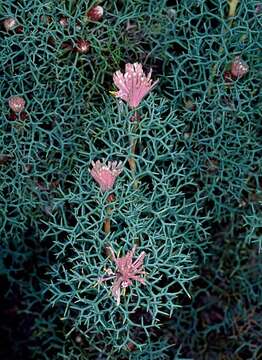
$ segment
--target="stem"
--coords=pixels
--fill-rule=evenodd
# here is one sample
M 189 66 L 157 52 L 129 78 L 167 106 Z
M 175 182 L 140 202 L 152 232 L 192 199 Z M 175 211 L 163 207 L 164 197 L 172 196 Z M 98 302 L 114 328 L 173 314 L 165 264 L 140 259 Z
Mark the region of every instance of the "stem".
M 131 156 L 128 160 L 129 164 L 133 177 L 135 177 L 136 169 L 136 164 L 135 160 L 132 155 Z M 131 150 L 132 154 L 135 154 L 136 148 L 136 141 L 135 141 L 131 143 Z M 135 180 L 133 185 L 136 190 L 138 187 L 138 181 Z
M 234 17 L 235 15 L 237 6 L 239 2 L 239 0 L 230 0 L 228 1 L 229 3 L 229 10 L 228 17 Z
M 105 218 L 104 225 L 104 230 L 106 234 L 110 233 L 111 227 L 111 225 L 110 218 Z
M 131 156 L 128 160 L 129 165 L 134 178 L 136 171 L 136 163 L 134 158 L 133 155 L 135 155 L 136 149 L 136 140 L 135 140 L 131 138 L 130 142 L 131 144 Z M 138 114 L 139 113 L 135 112 L 133 118 L 135 122 L 138 118 Z M 138 183 L 136 180 L 134 183 L 134 188 L 136 188 L 138 187 Z M 137 125 L 135 123 L 134 125 L 134 131 L 138 130 L 137 129 Z
M 111 223 L 110 216 L 113 210 L 110 206 L 106 208 L 106 214 L 107 214 L 104 221 L 104 232 L 107 234 L 109 234 L 111 230 Z M 107 199 L 107 202 L 110 203 L 115 199 L 115 198 L 114 194 L 110 194 Z
M 135 160 L 132 155 L 131 156 L 128 161 L 129 163 L 130 168 L 133 174 L 135 175 L 136 168 L 136 164 Z M 131 144 L 131 152 L 134 156 L 135 155 L 136 147 L 136 141 L 133 141 Z

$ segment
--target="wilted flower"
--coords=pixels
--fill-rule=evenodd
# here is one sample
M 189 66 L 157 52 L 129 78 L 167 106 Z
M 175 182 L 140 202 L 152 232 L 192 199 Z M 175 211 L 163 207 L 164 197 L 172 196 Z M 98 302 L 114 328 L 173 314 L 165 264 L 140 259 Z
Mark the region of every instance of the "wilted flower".
M 118 175 L 122 172 L 123 168 L 122 166 L 122 162 L 113 161 L 113 162 L 109 161 L 107 166 L 105 163 L 101 163 L 100 160 L 95 161 L 97 162 L 92 161 L 92 165 L 93 167 L 90 171 L 91 175 L 100 186 L 100 189 L 104 192 L 109 190 L 113 188 L 116 179 Z
M 98 21 L 102 18 L 103 14 L 103 7 L 101 6 L 95 6 L 93 7 L 88 11 L 86 15 L 90 20 L 94 21 Z
M 8 31 L 12 30 L 16 27 L 17 23 L 16 19 L 14 18 L 10 18 L 12 17 L 5 19 L 3 22 L 4 27 L 6 31 Z
M 142 100 L 150 91 L 156 84 L 158 80 L 152 84 L 151 74 L 153 73 L 151 68 L 147 76 L 143 73 L 142 65 L 137 63 L 132 64 L 128 63 L 125 67 L 125 71 L 124 75 L 121 71 L 116 71 L 113 76 L 114 85 L 120 90 L 116 92 L 115 96 L 120 98 L 128 103 L 130 107 L 135 108 L 139 105 Z
M 240 78 L 244 76 L 249 70 L 249 67 L 247 63 L 240 58 L 240 56 L 236 56 L 234 60 L 231 65 L 231 72 L 232 76 Z
M 132 282 L 136 280 L 144 284 L 145 280 L 142 277 L 138 276 L 146 273 L 143 270 L 143 263 L 145 255 L 144 250 L 133 263 L 132 261 L 136 248 L 135 244 L 130 252 L 129 250 L 125 256 L 116 258 L 113 250 L 110 246 L 108 249 L 113 260 L 116 265 L 116 272 L 108 271 L 109 275 L 99 279 L 99 282 L 107 281 L 114 278 L 114 282 L 112 286 L 112 293 L 118 305 L 120 304 L 121 289 L 132 285 Z
M 21 97 L 18 96 L 14 96 L 10 98 L 8 102 L 9 104 L 9 106 L 14 112 L 19 113 L 23 111 L 25 106 L 25 100 Z

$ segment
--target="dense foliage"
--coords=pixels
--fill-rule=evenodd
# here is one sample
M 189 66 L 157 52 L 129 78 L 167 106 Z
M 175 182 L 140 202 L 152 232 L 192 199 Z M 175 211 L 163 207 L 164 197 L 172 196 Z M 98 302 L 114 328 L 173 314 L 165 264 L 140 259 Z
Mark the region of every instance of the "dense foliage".
M 1 359 L 36 359 L 258 359 L 261 340 L 261 311 L 258 306 L 261 292 L 259 252 L 261 248 L 261 133 L 259 99 L 259 57 L 261 6 L 257 1 L 159 1 L 155 0 L 113 1 L 99 2 L 105 11 L 100 19 L 92 19 L 90 11 L 96 3 L 84 0 L 43 1 L 9 0 L 0 4 L 1 63 L 0 82 L 1 96 L 0 169 L 1 235 L 0 250 L 1 310 L 4 320 L 1 326 Z M 146 74 L 152 68 L 152 78 L 160 81 L 135 111 L 114 95 L 113 73 L 124 69 L 125 63 L 142 63 Z M 136 280 L 122 292 L 119 306 L 112 294 L 112 281 L 100 282 L 101 277 L 117 269 L 108 252 L 110 246 L 120 258 L 129 252 L 137 244 L 134 260 L 144 251 L 144 284 Z M 90 173 L 91 161 L 123 161 L 123 172 L 117 177 L 113 191 L 102 192 Z M 248 69 L 243 75 L 234 76 L 231 65 L 239 56 Z M 110 231 L 105 231 L 105 221 L 110 221 Z

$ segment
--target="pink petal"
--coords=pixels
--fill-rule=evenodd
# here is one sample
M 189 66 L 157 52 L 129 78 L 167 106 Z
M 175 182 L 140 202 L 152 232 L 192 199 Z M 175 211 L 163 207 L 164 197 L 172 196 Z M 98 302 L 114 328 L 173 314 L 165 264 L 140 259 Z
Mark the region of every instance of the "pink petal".
M 143 73 L 142 65 L 137 63 L 131 64 L 129 63 L 125 65 L 125 72 L 124 76 L 119 70 L 113 75 L 113 79 L 115 84 L 119 90 L 115 95 L 128 103 L 130 107 L 135 108 L 139 105 L 142 100 L 150 91 L 156 84 L 159 81 L 155 81 L 152 86 L 151 74 L 153 73 L 151 68 L 147 76 Z

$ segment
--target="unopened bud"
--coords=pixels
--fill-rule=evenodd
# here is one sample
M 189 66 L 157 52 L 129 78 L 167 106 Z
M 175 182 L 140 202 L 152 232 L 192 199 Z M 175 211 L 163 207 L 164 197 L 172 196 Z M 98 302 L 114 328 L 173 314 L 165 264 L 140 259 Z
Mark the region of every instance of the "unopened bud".
M 231 66 L 231 74 L 236 78 L 241 78 L 249 71 L 249 67 L 246 62 L 241 59 L 240 56 L 237 56 L 234 60 Z
M 5 19 L 3 23 L 5 30 L 8 31 L 12 30 L 16 27 L 17 23 L 15 18 L 10 18 L 12 17 Z
M 86 15 L 87 15 L 88 18 L 93 21 L 99 21 L 103 16 L 103 7 L 99 6 L 95 6 L 89 10 Z
M 10 98 L 8 102 L 9 102 L 9 106 L 14 112 L 19 113 L 23 111 L 25 107 L 25 100 L 21 97 L 18 96 L 14 96 Z
M 62 27 L 67 27 L 69 23 L 68 20 L 68 18 L 67 18 L 63 16 L 63 17 L 60 18 L 59 22 Z
M 88 41 L 81 39 L 79 40 L 77 40 L 76 45 L 76 50 L 81 53 L 87 53 L 89 51 L 90 47 L 90 43 Z

